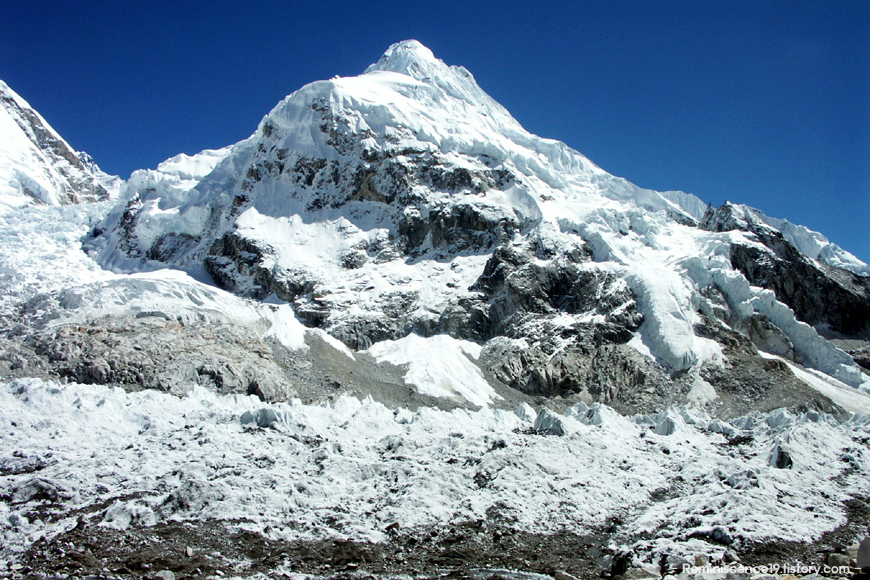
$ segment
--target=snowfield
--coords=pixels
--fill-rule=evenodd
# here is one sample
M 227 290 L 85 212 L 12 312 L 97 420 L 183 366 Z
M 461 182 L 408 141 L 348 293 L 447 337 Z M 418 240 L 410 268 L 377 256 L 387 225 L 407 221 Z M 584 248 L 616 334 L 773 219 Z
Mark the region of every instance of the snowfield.
M 656 416 L 625 418 L 605 407 L 578 407 L 560 417 L 565 436 L 534 434 L 531 421 L 509 411 L 485 409 L 479 411 L 391 410 L 373 401 L 345 398 L 315 407 L 293 403 L 265 405 L 254 397 L 221 397 L 197 387 L 184 397 L 151 391 L 128 393 L 118 388 L 30 380 L 11 381 L 0 386 L 0 454 L 4 476 L 0 485 L 3 558 L 7 563 L 35 540 L 69 530 L 83 513 L 90 524 L 118 528 L 188 520 L 226 520 L 276 539 L 334 537 L 384 541 L 389 524 L 412 528 L 483 519 L 496 509 L 517 529 L 538 532 L 592 529 L 618 517 L 625 533 L 652 532 L 654 539 L 631 546 L 639 556 L 655 562 L 660 554 L 721 554 L 725 547 L 691 538 L 721 528 L 737 541 L 773 538 L 806 542 L 846 522 L 842 503 L 854 494 L 870 494 L 870 481 L 861 473 L 870 467 L 870 416 L 857 414 L 843 423 L 813 412 L 794 417 L 785 411 L 747 417 L 729 424 L 683 409 L 673 409 Z M 775 466 L 776 448 L 786 451 L 794 465 L 785 470 Z M 745 443 L 733 444 L 739 434 Z

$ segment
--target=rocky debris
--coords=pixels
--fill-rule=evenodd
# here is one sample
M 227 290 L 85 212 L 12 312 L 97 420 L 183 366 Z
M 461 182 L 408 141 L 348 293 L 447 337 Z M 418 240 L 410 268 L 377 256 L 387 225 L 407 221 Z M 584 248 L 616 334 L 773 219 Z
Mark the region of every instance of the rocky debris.
M 454 523 L 436 528 L 392 530 L 389 541 L 378 543 L 333 539 L 279 541 L 242 529 L 230 522 L 204 521 L 163 523 L 148 527 L 131 527 L 123 531 L 90 525 L 68 531 L 50 539 L 40 539 L 22 556 L 20 565 L 38 575 L 68 575 L 79 577 L 96 574 L 125 578 L 155 577 L 155 570 L 170 572 L 178 578 L 200 579 L 219 576 L 246 577 L 259 574 L 274 577 L 293 573 L 322 578 L 379 577 L 409 574 L 423 578 L 451 577 L 458 578 L 515 578 L 519 580 L 543 580 L 557 577 L 584 580 L 598 579 L 606 553 L 606 536 L 595 530 L 587 534 L 572 533 L 538 534 L 520 531 L 484 520 Z
M 542 331 L 540 339 L 506 340 L 492 340 L 485 344 L 480 362 L 501 382 L 527 394 L 538 396 L 577 396 L 585 400 L 605 403 L 623 413 L 654 412 L 669 404 L 679 404 L 690 387 L 672 379 L 661 366 L 625 344 L 606 344 L 596 345 L 594 336 L 586 335 L 577 327 L 567 329 L 561 328 Z
M 769 412 L 779 408 L 813 409 L 821 412 L 837 414 L 841 411 L 827 398 L 800 381 L 783 361 L 760 357 L 751 337 L 734 329 L 746 329 L 739 320 L 729 314 L 724 322 L 718 319 L 702 315 L 702 323 L 695 325 L 695 335 L 716 340 L 722 347 L 724 358 L 723 364 L 706 364 L 701 367 L 699 376 L 713 387 L 717 398 L 705 405 L 711 414 L 725 418 L 738 417 L 754 411 Z M 758 317 L 753 320 L 764 321 L 764 317 Z M 769 352 L 769 348 L 760 348 Z
M 293 377 L 276 362 L 271 347 L 251 331 L 237 326 L 196 323 L 185 324 L 159 316 L 102 319 L 86 324 L 61 327 L 30 336 L 27 341 L 33 345 L 34 354 L 46 358 L 49 371 L 56 376 L 87 384 L 115 384 L 136 390 L 150 388 L 182 394 L 196 383 L 208 387 L 220 393 L 238 393 L 255 395 L 266 401 L 283 401 L 295 392 Z
M 423 406 L 449 410 L 461 405 L 455 401 L 421 394 L 405 383 L 403 370 L 387 363 L 381 363 L 364 353 L 355 353 L 352 357 L 337 348 L 316 332 L 306 334 L 306 348 L 290 350 L 273 338 L 262 338 L 252 330 L 205 320 L 182 323 L 158 312 L 147 316 L 100 319 L 87 324 L 64 326 L 41 332 L 17 328 L 12 334 L 0 335 L 0 379 L 35 377 L 83 382 L 105 381 L 133 391 L 150 388 L 183 394 L 196 384 L 224 394 L 234 393 L 254 395 L 265 401 L 285 401 L 295 396 L 305 403 L 329 401 L 341 396 L 371 397 L 391 408 L 416 409 Z M 498 405 L 511 409 L 531 399 L 489 378 L 500 397 Z M 41 464 L 35 459 L 11 458 L 0 464 L 0 470 L 38 470 Z
M 674 555 L 670 555 L 666 556 L 663 556 L 660 565 L 661 576 L 676 575 L 682 573 L 685 568 L 691 567 L 693 563 L 682 557 Z
M 827 565 L 833 567 L 851 567 L 851 560 L 848 555 L 839 553 L 830 553 L 826 560 Z
M 651 568 L 641 567 L 632 567 L 616 577 L 617 580 L 656 580 L 662 577 L 660 572 Z
M 851 356 L 853 360 L 867 372 L 870 374 L 870 340 L 840 339 L 833 339 L 832 342 Z
M 12 457 L 7 457 L 0 459 L 0 477 L 15 475 L 20 475 L 33 473 L 46 468 L 53 461 L 49 459 L 52 455 L 50 451 L 45 453 L 45 458 L 37 456 L 27 455 L 19 451 L 15 451 Z
M 38 501 L 42 501 L 50 503 L 58 502 L 61 499 L 69 499 L 73 494 L 63 486 L 52 481 L 36 477 L 38 478 L 32 478 L 16 484 L 12 487 L 8 498 L 2 498 L 8 500 L 12 505 Z

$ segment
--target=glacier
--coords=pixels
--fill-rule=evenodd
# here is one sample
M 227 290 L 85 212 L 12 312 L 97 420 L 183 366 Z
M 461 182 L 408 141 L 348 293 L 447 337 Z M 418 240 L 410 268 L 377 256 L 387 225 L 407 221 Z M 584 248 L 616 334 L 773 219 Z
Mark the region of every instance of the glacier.
M 0 535 L 0 574 L 47 566 L 51 553 L 78 554 L 85 538 L 134 543 L 170 530 L 189 529 L 187 559 L 234 577 L 303 577 L 290 556 L 258 569 L 258 558 L 208 558 L 207 530 L 286 548 L 322 540 L 401 552 L 381 574 L 408 573 L 417 548 L 434 574 L 450 563 L 449 537 L 502 548 L 496 562 L 524 578 L 553 576 L 550 564 L 520 559 L 525 544 L 582 532 L 589 547 L 568 571 L 580 575 L 616 571 L 621 557 L 633 566 L 661 570 L 669 558 L 725 560 L 767 546 L 821 544 L 865 523 L 853 508 L 869 497 L 870 379 L 851 345 L 867 343 L 870 267 L 817 233 L 736 203 L 713 209 L 689 193 L 643 189 L 603 170 L 566 144 L 532 135 L 479 87 L 468 70 L 443 63 L 418 41 L 397 42 L 360 76 L 314 82 L 291 94 L 266 115 L 249 138 L 220 149 L 178 155 L 121 183 L 72 150 L 12 89 L 0 84 L 0 204 Z M 106 562 L 79 572 L 122 574 L 120 550 Z M 828 308 L 817 308 L 816 281 L 831 291 Z M 51 139 L 32 139 L 37 121 Z M 345 570 L 312 567 L 325 577 Z

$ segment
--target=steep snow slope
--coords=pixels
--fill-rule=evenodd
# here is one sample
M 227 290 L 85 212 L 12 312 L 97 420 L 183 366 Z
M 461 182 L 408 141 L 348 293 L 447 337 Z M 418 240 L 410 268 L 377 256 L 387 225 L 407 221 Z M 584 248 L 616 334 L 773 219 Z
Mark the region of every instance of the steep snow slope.
M 790 357 L 857 387 L 866 380 L 849 356 L 826 342 L 809 324 L 844 332 L 826 312 L 806 323 L 788 297 L 749 284 L 733 262 L 734 247 L 764 255 L 772 252 L 752 227 L 697 227 L 706 215 L 704 203 L 687 193 L 648 191 L 607 173 L 564 144 L 532 135 L 480 89 L 467 69 L 447 66 L 415 40 L 395 44 L 361 76 L 312 83 L 288 96 L 265 117 L 252 137 L 225 149 L 167 162 L 157 170 L 134 173 L 122 201 L 99 229 L 93 243 L 104 266 L 125 272 L 174 265 L 195 273 L 204 267 L 222 287 L 253 297 L 273 296 L 293 304 L 297 316 L 357 349 L 417 333 L 425 336 L 440 333 L 483 342 L 503 336 L 526 339 L 558 373 L 535 366 L 517 348 L 501 353 L 515 359 L 512 369 L 502 368 L 502 380 L 523 390 L 553 393 L 594 389 L 596 368 L 619 359 L 652 382 L 664 380 L 622 348 L 638 332 L 645 352 L 672 375 L 695 374 L 729 363 L 720 343 L 737 330 L 766 350 L 785 350 Z M 812 232 L 785 227 L 781 234 L 769 217 L 764 226 L 810 256 L 864 274 L 867 267 Z M 860 282 L 847 290 L 845 300 L 870 305 L 870 289 Z M 775 339 L 745 330 L 753 319 L 778 328 Z M 544 344 L 542 335 L 564 337 Z M 808 259 L 795 250 L 798 262 Z
M 101 171 L 92 158 L 85 153 L 74 151 L 29 104 L 0 80 L 0 211 L 34 203 L 41 203 L 53 205 L 104 200 L 117 195 L 120 180 Z

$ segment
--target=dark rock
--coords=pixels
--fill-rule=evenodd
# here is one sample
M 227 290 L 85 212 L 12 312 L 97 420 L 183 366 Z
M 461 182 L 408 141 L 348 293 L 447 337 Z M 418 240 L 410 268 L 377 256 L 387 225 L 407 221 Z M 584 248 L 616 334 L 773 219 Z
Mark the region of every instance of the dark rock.
M 632 554 L 629 552 L 622 552 L 614 555 L 610 571 L 610 577 L 616 577 L 626 573 L 632 560 Z
M 714 543 L 725 545 L 730 545 L 734 542 L 732 536 L 728 532 L 728 531 L 721 527 L 715 527 L 709 535 L 709 539 Z
M 11 491 L 11 504 L 19 504 L 34 501 L 46 501 L 50 503 L 58 502 L 61 499 L 69 499 L 71 495 L 68 490 L 53 482 L 42 478 L 34 478 L 15 485 Z
M 827 565 L 833 567 L 846 567 L 850 566 L 850 559 L 848 555 L 836 553 L 832 553 L 828 555 L 826 561 Z
M 778 443 L 771 453 L 769 461 L 770 465 L 778 469 L 789 469 L 793 467 L 793 462 L 789 454 Z
M 661 561 L 660 568 L 662 576 L 681 574 L 684 569 L 692 566 L 692 563 L 683 557 L 672 555 L 663 556 Z
M 857 566 L 862 569 L 870 567 L 870 536 L 867 536 L 860 542 L 857 555 Z
M 757 221 L 748 214 L 746 220 L 736 217 L 734 205 L 726 204 L 714 210 L 710 207 L 698 226 L 712 231 L 726 231 L 737 229 L 752 232 L 768 251 L 752 246 L 733 244 L 730 251 L 731 265 L 744 275 L 751 284 L 773 290 L 777 298 L 792 309 L 798 319 L 811 325 L 823 332 L 857 337 L 870 335 L 870 278 L 824 264 L 809 260 L 778 232 Z

